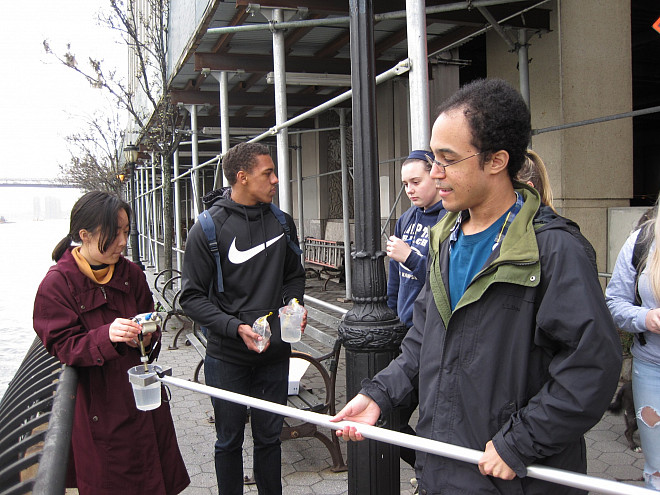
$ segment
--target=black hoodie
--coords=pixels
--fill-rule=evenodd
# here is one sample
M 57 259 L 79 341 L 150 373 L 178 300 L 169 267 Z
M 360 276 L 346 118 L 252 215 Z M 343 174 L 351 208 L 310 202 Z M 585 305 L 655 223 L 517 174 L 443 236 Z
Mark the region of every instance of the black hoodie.
M 214 221 L 223 277 L 224 293 L 217 292 L 217 272 L 214 258 L 200 223 L 196 222 L 190 231 L 187 240 L 182 275 L 181 307 L 190 318 L 208 330 L 207 355 L 233 363 L 251 365 L 269 363 L 289 358 L 291 346 L 281 340 L 278 309 L 295 297 L 302 302 L 305 283 L 305 275 L 301 260 L 288 246 L 283 227 L 271 211 L 268 203 L 247 206 L 234 202 L 225 191 L 216 191 L 204 199 Z M 273 314 L 268 318 L 272 334 L 269 348 L 261 354 L 248 350 L 237 331 L 239 324 L 252 325 L 256 319 L 269 313 Z M 296 228 L 292 218 L 285 214 L 292 240 L 297 243 Z

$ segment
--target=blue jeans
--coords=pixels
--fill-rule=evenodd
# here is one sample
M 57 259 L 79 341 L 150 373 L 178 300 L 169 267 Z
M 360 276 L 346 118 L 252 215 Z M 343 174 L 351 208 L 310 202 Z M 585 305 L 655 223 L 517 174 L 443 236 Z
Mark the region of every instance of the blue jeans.
M 637 422 L 639 429 L 642 449 L 645 457 L 644 476 L 645 484 L 647 488 L 660 491 L 660 366 L 634 357 L 633 362 L 633 391 Z
M 205 360 L 206 385 L 286 405 L 287 397 L 289 360 L 261 366 L 248 366 L 229 363 L 206 355 Z M 215 464 L 219 495 L 243 495 L 243 468 L 242 449 L 247 410 L 246 406 L 219 399 L 212 398 L 217 438 L 215 445 Z M 251 408 L 251 425 L 254 444 L 254 477 L 260 495 L 278 495 L 282 494 L 281 477 L 281 445 L 280 436 L 283 424 L 282 416 Z

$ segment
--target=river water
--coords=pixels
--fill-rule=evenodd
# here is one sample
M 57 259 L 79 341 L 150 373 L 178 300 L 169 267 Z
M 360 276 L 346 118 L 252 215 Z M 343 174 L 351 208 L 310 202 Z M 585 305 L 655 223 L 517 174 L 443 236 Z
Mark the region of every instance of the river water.
M 76 189 L 35 188 L 19 187 L 0 187 L 0 214 L 8 223 L 0 223 L 0 398 L 5 392 L 8 384 L 14 375 L 36 335 L 32 327 L 32 317 L 34 297 L 39 284 L 52 264 L 51 255 L 53 248 L 68 232 L 69 223 L 68 216 L 73 204 L 82 193 Z

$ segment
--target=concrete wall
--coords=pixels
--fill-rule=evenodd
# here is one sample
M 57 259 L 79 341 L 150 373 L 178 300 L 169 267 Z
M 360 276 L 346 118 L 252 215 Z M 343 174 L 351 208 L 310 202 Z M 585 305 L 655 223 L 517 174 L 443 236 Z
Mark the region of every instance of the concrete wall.
M 532 126 L 536 129 L 629 111 L 632 107 L 632 81 L 630 35 L 630 3 L 617 0 L 563 0 L 550 3 L 552 32 L 534 37 L 529 41 L 530 107 L 532 114 Z M 543 158 L 547 166 L 555 199 L 555 204 L 563 215 L 576 220 L 597 251 L 599 270 L 605 270 L 607 258 L 607 211 L 609 207 L 627 206 L 632 195 L 632 119 L 623 119 L 615 121 L 541 134 L 533 138 L 532 146 Z M 488 33 L 488 77 L 502 77 L 518 87 L 517 54 L 509 52 L 503 40 L 496 33 Z

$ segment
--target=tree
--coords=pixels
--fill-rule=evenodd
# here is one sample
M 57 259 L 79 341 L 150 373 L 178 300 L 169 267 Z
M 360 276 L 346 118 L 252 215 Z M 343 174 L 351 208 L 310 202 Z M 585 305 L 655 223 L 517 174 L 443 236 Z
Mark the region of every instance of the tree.
M 101 190 L 114 193 L 120 195 L 125 172 L 120 168 L 120 156 L 123 139 L 123 134 L 118 113 L 107 116 L 97 115 L 86 118 L 87 127 L 83 130 L 66 137 L 71 157 L 69 162 L 65 164 L 60 164 L 60 181 L 76 186 L 84 191 Z
M 183 119 L 178 107 L 172 104 L 168 91 L 167 54 L 167 28 L 169 21 L 169 2 L 165 0 L 147 0 L 139 2 L 132 0 L 109 0 L 109 10 L 99 15 L 99 23 L 119 32 L 129 51 L 129 82 L 122 80 L 114 70 L 106 70 L 101 59 L 90 57 L 86 66 L 79 65 L 72 47 L 68 45 L 65 53 L 59 54 L 52 50 L 46 39 L 43 43 L 44 49 L 62 63 L 87 79 L 90 84 L 105 91 L 114 98 L 119 106 L 127 109 L 132 121 L 127 132 L 137 134 L 136 142 L 143 151 L 153 152 L 162 163 L 164 208 L 163 240 L 165 248 L 165 268 L 172 268 L 172 243 L 173 221 L 171 170 L 171 157 L 183 135 L 176 132 Z

